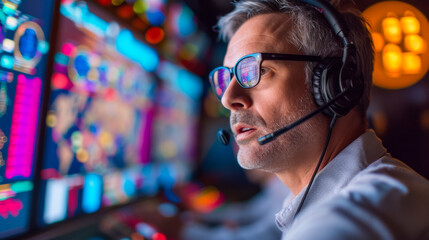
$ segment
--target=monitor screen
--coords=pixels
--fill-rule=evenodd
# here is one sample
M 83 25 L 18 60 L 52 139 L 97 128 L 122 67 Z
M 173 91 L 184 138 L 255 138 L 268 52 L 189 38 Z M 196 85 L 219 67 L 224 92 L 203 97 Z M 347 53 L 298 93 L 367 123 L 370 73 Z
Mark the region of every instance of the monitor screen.
M 157 187 L 155 182 L 150 180 L 154 174 L 153 165 L 151 161 L 151 139 L 157 81 L 154 72 L 159 62 L 158 53 L 115 19 L 109 12 L 92 2 L 68 0 L 61 2 L 56 41 L 49 104 L 46 116 L 46 128 L 41 171 L 41 188 L 39 193 L 38 222 L 39 226 L 44 226 L 85 214 L 89 214 L 108 207 L 129 202 L 139 196 L 156 192 Z
M 54 0 L 40 0 L 37 5 L 28 0 L 5 0 L 0 3 L 0 42 L 1 46 L 0 53 L 0 238 L 8 237 L 23 233 L 29 229 L 32 204 L 34 202 L 35 174 L 34 170 L 37 162 L 37 152 L 39 145 L 38 141 L 42 102 L 46 83 L 47 54 L 49 50 L 50 31 L 54 4 Z

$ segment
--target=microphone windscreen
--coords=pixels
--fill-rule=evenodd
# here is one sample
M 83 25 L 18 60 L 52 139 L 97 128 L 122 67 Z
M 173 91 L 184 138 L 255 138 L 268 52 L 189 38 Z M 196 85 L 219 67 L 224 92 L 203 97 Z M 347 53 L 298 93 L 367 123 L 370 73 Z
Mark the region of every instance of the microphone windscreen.
M 230 138 L 230 134 L 229 131 L 223 129 L 219 129 L 218 133 L 217 134 L 218 139 L 223 145 L 227 146 L 229 143 Z

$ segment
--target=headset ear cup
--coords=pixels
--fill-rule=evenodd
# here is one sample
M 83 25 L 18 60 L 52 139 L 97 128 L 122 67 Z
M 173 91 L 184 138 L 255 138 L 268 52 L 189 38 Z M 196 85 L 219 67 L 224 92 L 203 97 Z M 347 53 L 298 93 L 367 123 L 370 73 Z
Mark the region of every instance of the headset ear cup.
M 326 58 L 321 61 L 313 70 L 312 86 L 313 96 L 316 104 L 319 108 L 330 101 L 338 95 L 342 93 L 346 86 L 340 83 L 339 77 L 342 65 L 341 59 L 337 58 Z M 335 102 L 331 106 L 324 110 L 324 114 L 328 116 L 333 116 L 334 114 L 338 116 L 344 116 L 354 107 L 354 103 L 349 102 L 348 98 L 344 97 Z

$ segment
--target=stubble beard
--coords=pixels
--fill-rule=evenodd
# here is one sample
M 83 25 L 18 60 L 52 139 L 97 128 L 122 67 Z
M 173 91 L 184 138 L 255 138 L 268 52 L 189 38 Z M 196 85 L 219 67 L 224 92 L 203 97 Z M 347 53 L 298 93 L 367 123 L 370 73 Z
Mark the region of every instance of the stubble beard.
M 237 157 L 239 165 L 245 169 L 260 169 L 266 171 L 275 173 L 291 167 L 299 160 L 293 159 L 295 154 L 299 151 L 305 150 L 304 146 L 310 142 L 313 136 L 312 131 L 317 123 L 317 120 L 313 118 L 305 122 L 279 137 L 273 141 L 264 145 L 259 145 L 255 139 L 245 143 L 241 143 L 243 147 L 238 149 Z M 268 130 L 267 134 L 290 124 L 314 110 L 315 106 L 311 95 L 309 92 L 300 99 L 297 107 L 291 111 L 291 113 L 277 120 L 275 124 L 271 127 L 265 128 Z M 255 119 L 257 120 L 249 120 L 257 122 L 262 120 Z

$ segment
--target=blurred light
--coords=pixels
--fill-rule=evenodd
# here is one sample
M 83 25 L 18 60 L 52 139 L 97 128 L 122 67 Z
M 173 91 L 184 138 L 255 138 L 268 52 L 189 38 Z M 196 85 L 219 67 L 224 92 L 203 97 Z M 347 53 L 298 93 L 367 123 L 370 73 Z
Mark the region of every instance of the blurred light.
M 124 1 L 125 0 L 112 0 L 112 5 L 117 6 L 121 5 Z
M 163 203 L 158 206 L 158 208 L 159 212 L 165 217 L 172 217 L 178 213 L 178 208 L 174 205 L 170 203 Z
M 162 9 L 165 5 L 166 0 L 147 0 L 149 5 L 149 8 L 154 9 Z
M 427 131 L 428 129 L 429 131 L 429 110 L 425 110 L 421 112 L 420 120 L 422 128 Z
M 131 240 L 145 240 L 145 239 L 141 234 L 137 232 L 133 232 L 132 234 L 131 232 Z M 126 238 L 127 240 L 129 239 L 127 238 Z
M 60 174 L 57 169 L 51 168 L 47 168 L 49 169 L 45 169 L 41 170 L 41 175 L 42 179 L 46 180 L 51 179 L 55 179 L 60 178 L 61 175 Z
M 427 54 L 427 39 L 429 39 L 429 24 L 426 16 L 413 6 L 407 3 L 399 1 L 383 1 L 374 4 L 363 12 L 363 16 L 368 22 L 371 31 L 379 29 L 384 33 L 371 32 L 374 40 L 375 56 L 373 76 L 373 82 L 375 86 L 390 89 L 398 89 L 408 87 L 416 83 L 425 76 L 429 68 L 429 54 Z
M 95 82 L 96 81 L 99 79 L 99 73 L 97 69 L 93 67 L 93 68 L 90 69 L 87 75 L 88 80 Z
M 124 19 L 128 19 L 132 17 L 134 14 L 133 6 L 129 5 L 124 5 L 120 7 L 119 8 L 117 11 L 117 15 L 122 18 Z
M 163 24 L 165 20 L 165 15 L 159 10 L 153 9 L 149 9 L 146 13 L 147 18 L 150 23 L 155 26 L 159 26 Z
M 198 76 L 192 73 L 169 62 L 163 62 L 158 69 L 157 73 L 159 74 L 160 78 L 166 81 L 171 83 L 173 87 L 177 89 L 186 94 L 193 100 L 200 100 L 202 95 L 203 87 L 203 83 L 202 79 Z
M 14 50 L 15 46 L 15 42 L 13 40 L 6 38 L 3 41 L 2 45 L 2 49 L 7 52 L 11 53 Z
M 92 13 L 90 11 L 87 5 L 84 1 L 80 1 L 75 4 L 66 5 L 64 4 L 61 5 L 60 10 L 61 14 L 71 20 L 78 25 L 81 25 L 95 34 L 99 36 L 104 37 L 105 34 L 109 25 L 108 23 L 99 17 Z
M 400 75 L 401 66 L 402 62 L 402 51 L 400 47 L 394 44 L 387 44 L 384 48 L 382 53 L 383 65 L 385 70 L 390 77 L 399 77 Z
M 123 190 L 125 195 L 130 198 L 131 197 L 136 193 L 136 185 L 133 180 L 133 179 L 130 178 L 130 176 L 126 176 L 126 172 L 124 172 L 123 175 L 124 175 L 122 179 L 123 180 L 122 187 Z
M 56 126 L 58 121 L 57 122 L 57 118 L 54 112 L 50 111 L 47 115 L 46 119 L 46 123 L 48 127 L 52 128 Z
M 406 50 L 411 52 L 420 54 L 421 53 L 425 53 L 426 51 L 426 41 L 420 36 L 416 34 L 409 34 L 411 35 L 406 35 L 404 39 L 404 45 Z
M 143 222 L 138 222 L 135 227 L 136 231 L 140 233 L 143 236 L 147 238 L 149 238 L 156 233 L 156 230 L 151 226 Z
M 133 9 L 135 13 L 140 14 L 144 13 L 148 8 L 148 5 L 146 1 L 144 0 L 136 0 L 133 5 Z
M 2 57 L 1 55 L 0 65 L 5 68 L 9 69 L 13 69 L 14 63 L 14 58 L 12 56 L 8 55 L 3 55 Z
M 211 186 L 209 186 L 199 190 L 192 190 L 192 191 L 188 197 L 192 208 L 200 212 L 207 213 L 212 211 L 224 203 L 224 197 L 215 187 Z
M 101 176 L 94 174 L 90 173 L 85 176 L 84 181 L 83 187 L 82 206 L 83 211 L 87 213 L 92 213 L 96 211 L 100 208 L 101 204 L 102 188 L 103 185 Z
M 406 74 L 418 74 L 421 70 L 422 66 L 422 62 L 420 57 L 416 54 L 407 52 L 402 54 L 403 63 L 402 66 L 403 72 Z
M 371 33 L 374 45 L 374 48 L 375 52 L 381 52 L 385 43 L 383 36 L 380 33 L 374 32 L 372 33 Z
M 128 30 L 122 30 L 119 34 L 116 40 L 116 47 L 119 52 L 126 57 L 133 61 L 137 62 L 141 66 L 147 71 L 151 72 L 155 71 L 158 65 L 159 61 L 158 55 L 156 51 L 138 40 L 134 38 L 133 34 Z
M 98 3 L 101 5 L 105 6 L 109 6 L 111 2 L 110 0 L 98 0 Z
M 178 24 L 179 28 L 179 33 L 183 36 L 188 36 L 195 32 L 196 28 L 196 24 L 194 20 L 194 16 L 192 11 L 188 8 L 184 6 L 183 6 L 181 14 L 179 16 L 177 24 Z
M 74 55 L 74 54 L 76 51 L 76 46 L 74 44 L 67 42 L 68 43 L 64 43 L 61 48 L 61 52 L 66 56 L 70 57 L 70 56 Z
M 10 185 L 10 189 L 16 193 L 27 192 L 33 190 L 33 183 L 30 181 L 21 181 L 19 182 L 13 183 Z
M 14 17 L 10 16 L 9 15 L 6 19 L 6 28 L 12 30 L 12 31 L 16 30 L 18 23 L 18 19 Z
M 105 148 L 112 148 L 114 145 L 114 138 L 112 134 L 109 132 L 104 130 L 100 133 L 99 140 L 99 141 L 102 147 Z M 111 90 L 113 90 L 112 88 Z
M 108 101 L 112 101 L 116 98 L 117 94 L 116 95 L 116 90 L 112 88 L 107 88 L 103 96 L 104 100 Z M 102 146 L 103 145 L 107 144 L 107 140 L 106 142 L 102 142 Z M 105 141 L 104 139 L 103 141 Z
M 44 223 L 48 224 L 60 221 L 65 219 L 67 215 L 67 211 L 68 193 L 67 179 L 52 179 L 47 181 L 46 188 L 46 192 L 44 201 L 46 206 L 43 213 L 43 217 Z
M 163 157 L 164 158 L 171 158 L 177 155 L 177 148 L 176 143 L 171 140 L 167 140 L 162 142 L 161 141 L 159 149 L 160 153 Z
M 84 163 L 88 161 L 89 157 L 89 153 L 83 148 L 79 148 L 76 152 L 76 158 L 79 162 Z
M 385 113 L 383 112 L 376 112 L 372 114 L 371 120 L 375 130 L 380 136 L 384 136 L 386 134 L 388 127 L 388 120 Z
M 38 43 L 37 50 L 43 54 L 44 54 L 48 53 L 49 49 L 49 43 L 46 41 L 39 41 Z
M 79 147 L 83 146 L 83 138 L 82 134 L 78 131 L 74 131 L 71 135 L 71 142 L 73 146 L 75 146 Z
M 61 53 L 56 53 L 54 56 L 54 60 L 56 64 L 61 64 L 59 65 L 67 66 L 69 61 L 69 57 L 68 57 Z
M 161 28 L 157 27 L 152 27 L 150 28 L 149 28 L 145 35 L 145 37 L 146 41 L 152 44 L 156 44 L 162 41 L 163 40 L 165 35 L 163 30 Z
M 67 76 L 61 73 L 54 72 L 52 76 L 52 83 L 53 87 L 57 88 L 58 89 L 67 89 L 67 88 L 69 85 L 70 81 Z
M 1 1 L 3 2 L 4 6 L 5 7 L 13 11 L 15 11 L 18 7 L 18 3 L 21 1 L 16 2 L 18 1 L 3 1 L 5 0 Z
M 156 234 L 155 232 L 152 236 L 152 239 L 155 240 L 165 240 L 167 239 L 165 235 L 161 233 L 157 232 Z
M 401 27 L 404 34 L 418 34 L 420 31 L 420 23 L 413 12 L 411 11 L 405 11 L 404 15 L 400 20 Z
M 388 16 L 382 20 L 382 24 L 383 34 L 386 40 L 392 43 L 396 43 L 397 44 L 401 42 L 402 36 L 400 22 L 398 18 L 392 13 L 388 13 Z

